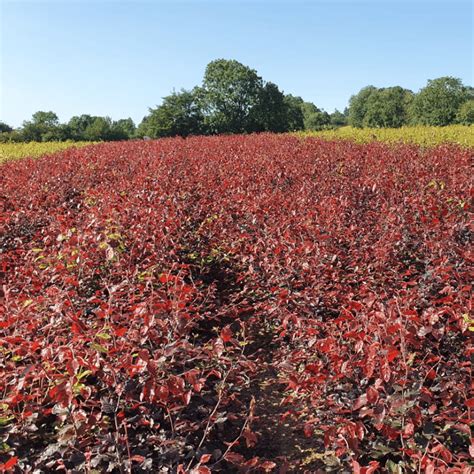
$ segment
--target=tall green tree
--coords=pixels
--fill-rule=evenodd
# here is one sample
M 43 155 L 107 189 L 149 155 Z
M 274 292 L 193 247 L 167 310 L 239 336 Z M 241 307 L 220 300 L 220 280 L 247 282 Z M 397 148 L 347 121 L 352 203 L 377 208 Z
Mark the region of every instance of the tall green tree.
M 85 140 L 85 132 L 87 128 L 92 124 L 97 117 L 92 116 L 87 114 L 83 114 L 79 116 L 74 116 L 69 120 L 68 125 L 71 131 L 71 138 L 74 140 Z
M 336 109 L 335 110 L 334 112 L 330 114 L 330 123 L 331 127 L 336 128 L 341 127 L 347 125 L 348 121 L 346 114 L 343 113 Z
M 174 92 L 170 95 L 163 98 L 163 103 L 155 108 L 149 108 L 149 115 L 145 117 L 138 128 L 137 135 L 142 136 L 147 136 L 153 138 L 175 136 L 177 135 L 185 137 L 189 135 L 196 135 L 204 132 L 204 119 L 198 98 L 198 89 L 192 91 L 182 90 L 179 92 Z
M 301 105 L 304 119 L 304 130 L 321 130 L 328 126 L 330 122 L 330 117 L 328 113 L 324 111 L 319 109 L 316 105 L 310 102 L 305 102 Z
M 134 138 L 136 132 L 136 128 L 135 124 L 131 118 L 125 119 L 120 119 L 112 123 L 111 132 L 111 136 L 113 140 L 126 140 Z
M 303 113 L 302 106 L 304 102 L 302 98 L 298 96 L 294 96 L 290 94 L 286 94 L 284 98 L 287 110 L 287 131 L 297 131 L 304 130 L 304 117 Z
M 25 141 L 41 141 L 62 140 L 63 133 L 59 129 L 59 118 L 53 111 L 39 111 L 34 113 L 31 120 L 23 122 L 22 135 Z
M 0 133 L 8 133 L 13 131 L 13 128 L 4 122 L 2 121 L 0 121 Z
M 349 101 L 349 124 L 354 127 L 361 128 L 364 126 L 364 118 L 366 114 L 367 110 L 367 104 L 368 100 L 372 94 L 376 93 L 377 89 L 376 87 L 370 85 L 361 89 L 357 94 L 352 96 Z
M 463 103 L 460 107 L 456 116 L 456 122 L 460 124 L 469 125 L 474 124 L 474 99 L 470 99 Z
M 254 121 L 253 130 L 254 131 L 285 132 L 289 130 L 288 119 L 288 107 L 285 101 L 285 95 L 279 89 L 277 85 L 271 82 L 267 82 L 261 89 L 259 99 L 252 111 L 252 120 Z
M 462 104 L 469 98 L 467 89 L 459 78 L 447 76 L 428 81 L 427 85 L 419 91 L 414 98 L 411 110 L 413 123 L 425 125 L 442 126 L 448 125 L 454 122 L 457 114 Z
M 263 86 L 263 81 L 256 71 L 235 60 L 218 59 L 208 64 L 205 71 L 201 97 L 201 101 L 206 123 L 211 133 L 243 133 L 252 131 L 255 124 L 253 109 L 258 105 Z
M 93 121 L 87 126 L 84 132 L 84 139 L 92 141 L 106 141 L 112 139 L 112 121 L 110 117 L 94 117 Z
M 379 128 L 384 127 L 397 128 L 408 123 L 409 119 L 409 109 L 413 99 L 413 94 L 410 90 L 404 89 L 398 85 L 394 87 L 384 88 L 372 92 L 367 99 L 366 104 L 366 109 L 363 121 L 363 126 L 368 127 Z

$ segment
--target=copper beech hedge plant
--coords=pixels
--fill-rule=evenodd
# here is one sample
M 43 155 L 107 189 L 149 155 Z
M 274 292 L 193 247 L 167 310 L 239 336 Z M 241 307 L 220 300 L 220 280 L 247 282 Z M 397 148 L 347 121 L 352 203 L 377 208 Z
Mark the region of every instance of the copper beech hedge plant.
M 472 149 L 447 144 L 424 150 L 414 145 L 363 144 L 264 134 L 101 144 L 39 158 L 5 163 L 0 174 L 2 303 L 0 321 L 0 468 L 17 472 L 235 472 L 381 472 L 470 473 L 474 452 L 472 430 L 474 402 L 471 361 L 473 356 L 471 186 Z

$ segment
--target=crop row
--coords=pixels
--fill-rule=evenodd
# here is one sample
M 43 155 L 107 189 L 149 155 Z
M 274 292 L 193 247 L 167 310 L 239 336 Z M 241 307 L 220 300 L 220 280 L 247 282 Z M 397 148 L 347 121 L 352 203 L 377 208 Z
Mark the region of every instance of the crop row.
M 423 146 L 436 146 L 445 143 L 455 143 L 463 146 L 474 147 L 474 127 L 466 125 L 451 125 L 445 127 L 423 126 L 406 126 L 399 128 L 364 128 L 360 129 L 351 127 L 343 127 L 332 130 L 326 130 L 315 132 L 299 132 L 304 136 L 316 136 L 325 139 L 345 139 L 354 140 L 359 143 L 366 143 L 374 141 L 378 141 L 392 143 L 411 143 Z
M 368 473 L 379 469 L 427 472 L 469 472 L 474 401 L 472 381 L 472 250 L 470 169 L 473 150 L 447 145 L 424 150 L 412 145 L 365 144 L 266 134 L 101 144 L 41 158 L 4 163 L 0 177 L 2 305 L 0 320 L 0 461 L 23 471 L 69 469 L 97 471 L 132 468 L 134 472 L 230 472 L 234 469 L 269 471 L 279 468 L 294 472 L 319 469 Z
M 0 164 L 9 160 L 30 157 L 36 157 L 61 151 L 71 147 L 83 147 L 91 144 L 93 142 L 76 142 L 69 141 L 65 142 L 39 142 L 17 143 L 0 143 Z

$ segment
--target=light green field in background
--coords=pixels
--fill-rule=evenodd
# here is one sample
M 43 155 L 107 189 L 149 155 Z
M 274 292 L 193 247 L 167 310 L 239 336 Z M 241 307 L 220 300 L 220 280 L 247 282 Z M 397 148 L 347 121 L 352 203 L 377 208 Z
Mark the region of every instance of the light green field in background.
M 377 129 L 367 128 L 359 129 L 351 127 L 342 127 L 338 129 L 309 132 L 296 132 L 300 135 L 305 136 L 316 136 L 328 139 L 350 139 L 360 143 L 365 143 L 373 141 L 378 141 L 394 143 L 398 142 L 411 143 L 417 144 L 423 146 L 435 146 L 444 143 L 455 143 L 463 146 L 474 147 L 474 126 L 460 125 L 452 125 L 444 127 L 424 126 L 418 126 L 395 128 L 381 128 Z
M 91 144 L 94 142 L 79 142 L 67 141 L 65 142 L 40 142 L 18 143 L 0 143 L 0 163 L 4 162 L 8 160 L 29 157 L 36 157 L 64 150 L 71 147 L 83 147 Z

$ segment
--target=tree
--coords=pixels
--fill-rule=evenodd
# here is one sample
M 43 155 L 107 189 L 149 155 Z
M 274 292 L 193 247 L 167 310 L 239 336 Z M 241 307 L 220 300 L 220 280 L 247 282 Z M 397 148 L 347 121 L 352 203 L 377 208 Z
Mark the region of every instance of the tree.
M 23 123 L 22 134 L 25 141 L 42 141 L 61 140 L 62 133 L 58 130 L 59 124 L 58 116 L 52 111 L 44 112 L 46 111 L 39 111 L 32 115 L 32 121 L 26 121 Z
M 74 140 L 85 140 L 85 132 L 88 126 L 90 126 L 94 121 L 97 118 L 87 114 L 83 114 L 79 116 L 74 116 L 69 120 L 68 125 L 71 131 L 71 138 Z
M 258 104 L 263 85 L 262 79 L 257 75 L 256 71 L 235 60 L 218 59 L 208 64 L 205 71 L 201 97 L 201 102 L 205 117 L 205 121 L 211 133 L 244 133 L 252 130 L 254 124 L 253 109 Z
M 330 125 L 334 128 L 342 127 L 343 126 L 347 125 L 348 121 L 347 120 L 347 116 L 343 113 L 336 109 L 335 110 L 331 115 L 330 113 Z
M 142 122 L 138 128 L 137 135 L 142 136 L 148 136 L 153 138 L 174 136 L 178 135 L 183 137 L 203 133 L 204 129 L 204 119 L 197 96 L 198 90 L 196 89 L 192 91 L 182 90 L 178 93 L 174 92 L 170 95 L 163 98 L 162 104 L 153 109 L 149 109 L 150 114 L 144 118 Z
M 111 139 L 112 125 L 112 120 L 108 117 L 102 117 L 94 117 L 92 121 L 86 128 L 84 132 L 84 139 L 92 141 L 106 141 Z
M 326 127 L 330 122 L 330 117 L 328 113 L 319 109 L 316 105 L 310 102 L 303 102 L 302 106 L 301 104 L 304 120 L 304 130 L 320 130 Z
M 0 133 L 5 133 L 12 132 L 13 130 L 13 128 L 4 122 L 0 121 Z
M 369 95 L 365 104 L 366 108 L 365 114 L 363 120 L 363 126 L 376 128 L 385 127 L 397 128 L 408 123 L 408 113 L 410 105 L 413 100 L 413 93 L 410 91 L 399 86 L 379 89 L 374 91 Z
M 143 117 L 142 121 L 138 124 L 135 135 L 139 138 L 150 137 L 148 134 L 150 125 L 151 111 L 154 109 L 149 108 L 150 114 Z
M 461 106 L 468 98 L 468 91 L 460 79 L 448 76 L 428 81 L 427 85 L 419 91 L 414 98 L 411 110 L 412 117 L 414 123 L 425 125 L 444 126 L 453 123 Z
M 111 129 L 111 139 L 116 140 L 126 140 L 130 139 L 134 137 L 136 132 L 136 128 L 135 124 L 131 118 L 123 119 L 113 122 Z
M 352 96 L 349 101 L 349 124 L 354 127 L 362 128 L 364 119 L 367 109 L 367 102 L 370 96 L 378 90 L 373 86 L 370 85 L 361 89 L 358 94 Z
M 287 110 L 287 131 L 299 131 L 304 129 L 304 118 L 302 109 L 303 99 L 300 97 L 287 94 L 284 98 Z
M 469 125 L 474 124 L 474 99 L 470 99 L 463 103 L 460 107 L 456 116 L 456 122 L 460 124 Z
M 254 122 L 253 131 L 285 132 L 289 130 L 288 123 L 288 107 L 285 100 L 285 96 L 279 89 L 277 85 L 271 82 L 267 82 L 261 90 L 257 105 L 252 110 L 252 118 Z

